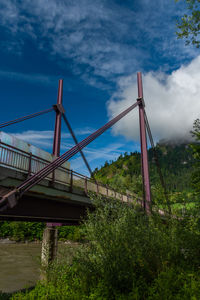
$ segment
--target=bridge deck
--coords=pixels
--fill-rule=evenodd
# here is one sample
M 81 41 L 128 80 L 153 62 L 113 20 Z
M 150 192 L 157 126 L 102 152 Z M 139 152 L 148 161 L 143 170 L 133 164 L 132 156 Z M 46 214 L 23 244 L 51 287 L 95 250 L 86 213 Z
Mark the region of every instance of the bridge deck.
M 25 220 L 46 221 L 72 223 L 78 223 L 81 217 L 85 215 L 87 207 L 92 209 L 92 203 L 89 197 L 90 192 L 96 193 L 108 198 L 115 198 L 125 202 L 136 202 L 141 203 L 141 199 L 132 193 L 122 194 L 108 187 L 101 184 L 96 184 L 92 179 L 71 170 L 65 166 L 61 166 L 55 171 L 28 192 L 24 194 L 15 207 L 6 209 L 5 211 L 0 213 L 0 219 L 2 220 L 6 219 Z M 18 148 L 0 141 L 0 196 L 4 195 L 10 190 L 16 187 L 28 177 L 40 170 L 49 163 L 49 160 Z

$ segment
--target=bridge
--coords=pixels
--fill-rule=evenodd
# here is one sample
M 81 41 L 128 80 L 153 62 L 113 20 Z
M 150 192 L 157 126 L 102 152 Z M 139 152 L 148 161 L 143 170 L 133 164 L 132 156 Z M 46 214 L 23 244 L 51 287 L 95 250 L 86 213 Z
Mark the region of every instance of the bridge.
M 92 209 L 92 203 L 89 197 L 91 193 L 99 195 L 108 198 L 115 198 L 125 202 L 136 202 L 140 203 L 141 200 L 133 193 L 127 191 L 127 194 L 122 194 L 113 189 L 96 182 L 91 178 L 71 170 L 68 161 L 58 168 L 52 173 L 43 179 L 40 184 L 35 186 L 21 197 L 17 205 L 8 208 L 4 211 L 0 213 L 0 220 L 7 220 L 39 221 L 56 222 L 63 222 L 66 224 L 77 224 L 86 211 L 86 208 Z M 39 171 L 53 161 L 53 155 L 45 151 L 7 134 L 0 131 L 0 196 L 2 197 L 8 193 L 12 187 L 13 190 L 25 180 Z
M 151 197 L 147 149 L 147 143 L 146 130 L 149 135 L 151 144 L 154 148 L 153 140 L 145 110 L 145 105 L 143 97 L 142 77 L 141 73 L 137 73 L 138 87 L 138 96 L 136 102 L 79 143 L 78 142 L 68 121 L 62 104 L 63 84 L 63 80 L 59 80 L 57 104 L 48 109 L 1 124 L 1 128 L 36 117 L 54 110 L 56 115 L 53 146 L 53 150 L 52 154 L 46 152 L 23 141 L 21 141 L 1 131 L 0 135 L 0 220 L 21 220 L 55 222 L 69 224 L 77 224 L 86 212 L 87 208 L 93 209 L 92 201 L 89 196 L 92 192 L 106 198 L 117 198 L 124 202 L 133 202 L 142 205 L 147 213 L 151 213 Z M 143 201 L 136 195 L 127 191 L 127 194 L 122 194 L 96 181 L 82 150 L 86 146 L 125 116 L 136 107 L 139 107 L 140 136 L 141 150 L 141 160 L 144 196 Z M 75 146 L 61 155 L 60 154 L 61 130 L 61 119 L 63 118 L 75 142 Z M 80 174 L 71 170 L 68 160 L 79 151 L 91 175 L 90 178 Z

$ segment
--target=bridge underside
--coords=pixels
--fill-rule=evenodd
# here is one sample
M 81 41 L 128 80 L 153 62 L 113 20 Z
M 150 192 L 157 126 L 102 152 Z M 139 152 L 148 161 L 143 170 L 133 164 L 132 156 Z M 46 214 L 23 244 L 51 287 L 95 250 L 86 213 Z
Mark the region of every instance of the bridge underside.
M 71 225 L 75 224 L 79 224 L 86 215 L 88 209 L 93 211 L 94 207 L 92 201 L 89 196 L 88 193 L 94 192 L 80 185 L 81 183 L 80 179 L 74 181 L 72 185 L 55 182 L 48 178 L 46 178 L 23 195 L 11 209 L 8 205 L 0 208 L 0 220 L 10 220 L 48 222 L 62 223 Z M 27 173 L 23 173 L 19 170 L 9 167 L 0 165 L 0 198 L 20 185 L 27 177 Z M 106 189 L 104 188 L 104 194 L 102 194 L 102 189 L 99 185 L 98 193 L 107 199 L 115 197 L 126 203 L 133 202 L 133 198 L 130 198 L 126 195 L 118 194 L 120 193 L 111 194 L 112 190 L 107 189 L 107 192 L 105 196 Z M 134 201 L 142 202 L 139 198 Z M 88 187 L 89 183 L 85 185 Z
M 56 183 L 52 184 L 47 180 L 43 180 L 40 185 L 36 186 L 22 196 L 18 201 L 17 205 L 11 208 L 6 208 L 6 210 L 0 212 L 0 220 L 32 221 L 53 222 L 63 223 L 71 225 L 80 223 L 81 219 L 86 215 L 87 209 L 92 209 L 92 204 L 90 199 L 86 193 L 82 190 L 74 188 L 71 191 L 68 186 Z M 26 175 L 16 171 L 6 168 L 0 167 L 0 196 L 2 196 L 17 186 L 23 180 Z
M 24 221 L 49 222 L 55 222 L 64 223 L 70 225 L 74 225 L 79 224 L 81 219 L 86 215 L 87 208 L 92 208 L 88 205 L 83 205 L 71 203 L 64 201 L 60 201 L 52 199 L 42 197 L 33 195 L 24 195 L 19 201 L 15 207 L 11 208 L 7 208 L 5 212 L 0 212 L 0 220 Z

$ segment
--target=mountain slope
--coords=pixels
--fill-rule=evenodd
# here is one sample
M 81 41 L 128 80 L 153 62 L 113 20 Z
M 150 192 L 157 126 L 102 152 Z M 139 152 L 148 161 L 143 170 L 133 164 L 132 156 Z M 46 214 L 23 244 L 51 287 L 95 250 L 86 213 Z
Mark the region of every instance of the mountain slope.
M 164 179 L 169 192 L 178 192 L 191 190 L 191 185 L 190 180 L 192 169 L 193 157 L 189 146 L 185 144 L 179 145 L 172 145 L 161 143 L 156 146 L 157 154 Z M 141 172 L 140 153 L 136 152 L 128 154 L 120 155 L 118 159 L 115 161 L 106 162 L 104 166 L 99 169 L 95 169 L 94 174 L 97 180 L 105 184 L 107 184 L 118 190 L 123 191 L 128 189 L 142 195 L 142 183 Z M 149 148 L 148 153 L 151 185 L 152 187 L 160 185 L 159 177 L 153 155 L 153 149 Z

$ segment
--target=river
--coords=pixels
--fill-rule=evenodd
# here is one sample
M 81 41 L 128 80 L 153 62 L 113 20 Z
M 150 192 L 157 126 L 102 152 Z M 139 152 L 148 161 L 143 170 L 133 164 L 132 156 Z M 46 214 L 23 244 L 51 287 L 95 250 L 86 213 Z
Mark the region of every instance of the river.
M 40 274 L 40 265 L 41 247 L 41 243 L 6 243 L 6 241 L 0 240 L 0 264 L 1 268 L 0 277 L 0 291 L 5 293 L 9 293 L 20 290 L 26 288 L 34 286 L 37 280 L 39 280 Z M 58 253 L 57 257 L 59 262 L 64 263 L 71 263 L 73 257 L 80 244 L 75 242 L 65 241 L 67 242 L 58 242 Z
M 36 282 L 39 278 L 40 272 L 40 261 L 41 243 L 29 243 L 25 244 L 21 243 L 10 244 L 4 243 L 6 244 L 0 244 L 0 264 L 1 268 L 0 277 L 0 291 L 5 292 L 11 292 L 19 290 L 24 288 L 34 286 Z

